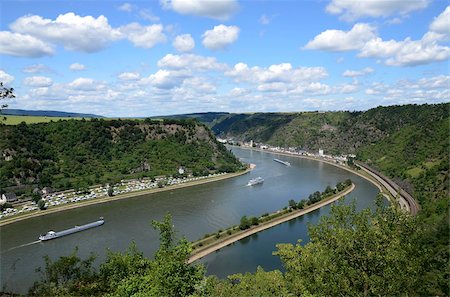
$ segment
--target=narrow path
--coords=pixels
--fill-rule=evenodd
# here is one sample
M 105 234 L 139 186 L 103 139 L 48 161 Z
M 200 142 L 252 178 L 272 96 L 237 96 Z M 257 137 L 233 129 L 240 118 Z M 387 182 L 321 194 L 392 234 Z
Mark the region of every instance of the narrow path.
M 305 209 L 294 211 L 272 220 L 250 228 L 234 234 L 221 240 L 217 241 L 210 245 L 198 250 L 189 258 L 188 263 L 191 263 L 213 252 L 231 244 L 242 239 L 262 231 L 273 227 L 280 224 L 291 220 L 318 209 L 333 202 L 350 193 L 356 186 L 352 183 L 351 187 L 345 191 L 329 198 L 321 201 Z

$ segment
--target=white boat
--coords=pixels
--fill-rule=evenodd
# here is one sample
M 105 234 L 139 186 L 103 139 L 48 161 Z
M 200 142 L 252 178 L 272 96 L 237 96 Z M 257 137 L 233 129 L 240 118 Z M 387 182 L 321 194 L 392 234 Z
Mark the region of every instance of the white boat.
M 252 186 L 258 184 L 260 184 L 264 182 L 264 179 L 262 177 L 259 177 L 252 179 L 248 182 L 247 186 Z
M 273 160 L 279 163 L 283 164 L 287 166 L 291 166 L 291 164 L 289 162 L 280 160 L 281 159 L 275 159 Z

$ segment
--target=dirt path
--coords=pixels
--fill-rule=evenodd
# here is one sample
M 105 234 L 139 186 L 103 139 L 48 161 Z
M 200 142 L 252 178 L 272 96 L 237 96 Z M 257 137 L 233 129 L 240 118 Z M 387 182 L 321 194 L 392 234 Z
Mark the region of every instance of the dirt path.
M 286 214 L 282 216 L 269 221 L 234 234 L 221 240 L 214 242 L 214 243 L 196 251 L 196 253 L 189 258 L 188 263 L 191 263 L 213 252 L 231 244 L 244 238 L 250 236 L 254 234 L 273 227 L 280 224 L 296 218 L 303 215 L 316 210 L 335 201 L 351 192 L 356 186 L 352 183 L 351 187 L 345 191 L 329 198 L 321 201 L 317 203 L 306 209 L 294 211 Z

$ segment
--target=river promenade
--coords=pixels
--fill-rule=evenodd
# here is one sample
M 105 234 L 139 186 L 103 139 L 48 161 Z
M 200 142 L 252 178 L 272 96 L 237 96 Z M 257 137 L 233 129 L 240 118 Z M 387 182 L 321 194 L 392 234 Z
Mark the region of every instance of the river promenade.
M 236 233 L 225 237 L 216 241 L 211 244 L 198 249 L 191 256 L 188 261 L 189 264 L 208 255 L 211 253 L 216 251 L 235 242 L 257 233 L 268 229 L 304 215 L 336 201 L 341 198 L 353 191 L 356 186 L 352 183 L 350 187 L 344 191 L 336 194 L 330 197 L 320 201 L 304 209 L 292 211 L 268 221 L 260 224 L 256 226 L 253 226 L 248 229 L 240 231 Z

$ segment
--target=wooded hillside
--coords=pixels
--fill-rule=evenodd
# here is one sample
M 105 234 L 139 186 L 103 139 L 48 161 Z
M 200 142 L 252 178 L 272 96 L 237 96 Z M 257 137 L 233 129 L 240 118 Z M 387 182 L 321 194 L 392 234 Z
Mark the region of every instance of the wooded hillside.
M 146 121 L 93 119 L 89 121 L 81 120 L 73 120 L 34 124 L 20 124 L 16 126 L 0 125 L 0 188 L 15 186 L 50 186 L 59 190 L 88 186 L 94 184 L 116 181 L 123 178 L 148 177 L 177 174 L 180 166 L 193 175 L 202 175 L 218 172 L 233 172 L 242 167 L 240 163 L 222 144 L 218 143 L 208 128 L 194 120 L 184 120 Z

